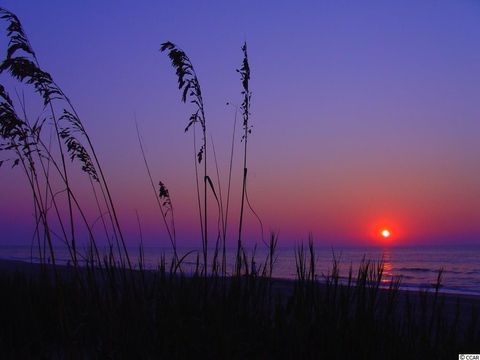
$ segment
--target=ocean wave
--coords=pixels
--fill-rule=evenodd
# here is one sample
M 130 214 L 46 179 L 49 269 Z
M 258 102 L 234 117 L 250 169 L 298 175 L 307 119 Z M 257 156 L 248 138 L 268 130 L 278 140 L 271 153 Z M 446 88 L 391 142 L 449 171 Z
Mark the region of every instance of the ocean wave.
M 418 267 L 403 267 L 396 270 L 397 271 L 401 273 L 403 272 L 422 273 L 431 273 L 438 274 L 439 270 L 440 269 L 433 269 Z M 459 270 L 455 270 L 443 269 L 442 271 L 444 275 L 449 274 L 457 275 L 466 274 L 473 275 L 471 274 L 476 274 L 480 273 L 480 272 L 471 271 L 469 272 Z
M 438 272 L 438 270 L 434 270 L 426 268 L 416 267 L 403 267 L 398 269 L 399 272 L 405 271 L 414 272 Z

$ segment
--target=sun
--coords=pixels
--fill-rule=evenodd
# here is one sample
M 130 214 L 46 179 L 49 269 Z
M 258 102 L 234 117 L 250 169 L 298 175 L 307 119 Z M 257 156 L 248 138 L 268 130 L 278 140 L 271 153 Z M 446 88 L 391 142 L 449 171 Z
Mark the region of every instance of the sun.
M 389 230 L 387 229 L 385 229 L 381 231 L 381 233 L 382 237 L 386 239 L 387 238 L 389 238 L 391 234 Z

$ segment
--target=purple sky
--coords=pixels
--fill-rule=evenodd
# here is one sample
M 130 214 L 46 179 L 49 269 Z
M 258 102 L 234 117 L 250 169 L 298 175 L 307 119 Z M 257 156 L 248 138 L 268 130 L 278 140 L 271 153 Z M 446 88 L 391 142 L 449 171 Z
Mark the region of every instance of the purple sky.
M 267 230 L 279 230 L 281 243 L 290 244 L 305 238 L 310 230 L 321 244 L 374 244 L 381 228 L 390 228 L 395 244 L 430 243 L 480 243 L 480 4 L 475 1 L 247 1 L 135 1 L 4 1 L 2 5 L 19 16 L 41 63 L 73 101 L 88 130 L 104 165 L 129 243 L 139 241 L 135 211 L 139 212 L 146 242 L 166 245 L 167 241 L 147 179 L 135 132 L 135 116 L 139 123 L 155 181 L 162 180 L 168 185 L 175 206 L 179 238 L 185 243 L 199 243 L 199 227 L 195 201 L 192 135 L 183 131 L 192 107 L 181 103 L 175 75 L 165 54 L 158 52 L 161 43 L 170 40 L 186 50 L 195 67 L 204 93 L 208 130 L 214 140 L 225 190 L 234 110 L 226 102 L 241 104 L 241 84 L 236 70 L 242 61 L 241 44 L 248 41 L 251 71 L 253 133 L 249 143 L 249 195 Z M 0 168 L 0 243 L 29 243 L 33 233 L 32 202 L 20 170 Z M 231 242 L 237 227 L 241 177 L 240 130 L 238 126 L 235 162 Z M 258 223 L 247 211 L 247 237 L 253 241 L 259 240 Z M 88 192 L 87 179 L 80 176 L 74 180 L 79 193 Z M 5 22 L 1 25 L 3 55 L 5 47 Z M 19 86 L 2 76 L 2 83 Z

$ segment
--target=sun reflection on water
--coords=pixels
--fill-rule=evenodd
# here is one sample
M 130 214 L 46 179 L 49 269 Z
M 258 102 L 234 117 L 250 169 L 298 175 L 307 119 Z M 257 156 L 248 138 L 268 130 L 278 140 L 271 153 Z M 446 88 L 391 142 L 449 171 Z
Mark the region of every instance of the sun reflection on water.
M 389 283 L 394 275 L 392 262 L 392 255 L 390 249 L 386 248 L 382 250 L 383 271 L 382 283 Z

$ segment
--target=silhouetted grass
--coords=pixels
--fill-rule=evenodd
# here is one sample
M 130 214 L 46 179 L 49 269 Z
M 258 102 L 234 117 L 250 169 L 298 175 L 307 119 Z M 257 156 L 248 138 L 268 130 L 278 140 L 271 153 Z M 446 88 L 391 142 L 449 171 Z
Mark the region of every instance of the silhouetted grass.
M 87 266 L 81 270 L 81 282 L 76 280 L 71 269 L 60 268 L 62 287 L 55 287 L 49 269 L 30 275 L 3 271 L 0 275 L 0 347 L 5 358 L 62 358 L 66 357 L 79 358 L 188 358 L 193 357 L 228 358 L 324 358 L 413 359 L 417 358 L 440 359 L 454 358 L 458 353 L 478 351 L 480 336 L 477 313 L 461 317 L 460 312 L 469 310 L 459 305 L 457 314 L 448 318 L 443 295 L 437 291 L 406 294 L 398 289 L 398 281 L 394 278 L 386 288 L 381 288 L 383 277 L 383 263 L 366 261 L 361 264 L 356 277 L 343 282 L 335 269 L 321 282 L 311 277 L 316 264 L 300 247 L 297 251 L 299 262 L 299 280 L 292 282 L 283 282 L 249 272 L 248 276 L 225 278 L 218 276 L 210 277 L 206 283 L 202 272 L 197 272 L 189 277 L 168 273 L 162 264 L 157 271 L 135 271 L 123 281 L 123 270 L 113 265 L 106 266 L 108 278 L 97 277 L 95 267 Z
M 172 65 L 175 69 L 178 80 L 178 87 L 182 92 L 181 100 L 185 103 L 188 99 L 190 103 L 194 104 L 196 109 L 190 116 L 185 131 L 186 133 L 193 125 L 194 135 L 194 149 L 196 158 L 199 165 L 203 160 L 204 174 L 203 181 L 204 185 L 203 194 L 203 214 L 201 203 L 198 176 L 197 162 L 195 160 L 195 165 L 197 192 L 197 198 L 201 228 L 202 240 L 202 249 L 204 261 L 203 273 L 207 278 L 208 266 L 207 262 L 208 254 L 208 201 L 207 184 L 210 185 L 210 189 L 214 192 L 213 184 L 208 174 L 207 167 L 207 126 L 202 92 L 199 81 L 192 63 L 186 53 L 172 42 L 166 42 L 161 45 L 160 52 L 167 51 Z M 200 124 L 202 132 L 202 144 L 198 152 L 196 146 L 195 125 Z
M 255 247 L 250 255 L 242 243 L 244 201 L 250 206 L 247 191 L 247 139 L 250 132 L 250 73 L 246 44 L 242 47 L 244 58 L 240 71 L 243 90 L 242 114 L 244 150 L 241 206 L 234 276 L 227 277 L 225 250 L 230 189 L 230 174 L 225 215 L 217 165 L 219 197 L 207 172 L 206 122 L 201 89 L 192 64 L 186 54 L 171 42 L 162 43 L 161 51 L 167 51 L 177 74 L 183 102 L 189 99 L 196 107 L 185 130 L 199 123 L 202 129 L 203 141 L 199 151 L 195 148 L 195 168 L 203 160 L 204 170 L 203 213 L 197 174 L 197 194 L 201 226 L 203 267 L 198 253 L 195 270 L 187 277 L 180 269 L 184 258 L 177 255 L 172 202 L 167 188 L 161 181 L 156 191 L 139 135 L 142 154 L 161 214 L 171 240 L 174 255 L 168 271 L 165 256 L 161 256 L 157 271 L 145 270 L 143 246 L 139 247 L 138 271 L 134 269 L 127 250 L 108 185 L 89 136 L 71 102 L 48 73 L 41 68 L 17 17 L 0 7 L 0 18 L 7 22 L 8 49 L 0 69 L 39 93 L 49 117 L 30 122 L 26 113 L 24 100 L 19 96 L 20 113 L 4 86 L 0 84 L 0 149 L 10 157 L 4 160 L 23 169 L 32 195 L 36 222 L 35 233 L 41 263 L 24 272 L 0 271 L 0 353 L 2 358 L 257 358 L 281 358 L 440 359 L 455 358 L 458 353 L 479 351 L 480 338 L 478 308 L 469 309 L 459 299 L 454 311 L 441 291 L 442 269 L 432 291 L 423 290 L 417 293 L 400 291 L 400 278 L 384 279 L 384 262 L 365 259 L 356 270 L 350 267 L 346 280 L 340 277 L 339 262 L 334 253 L 330 273 L 318 276 L 313 238 L 310 234 L 307 249 L 301 243 L 295 250 L 297 278 L 294 282 L 272 279 L 279 235 L 271 233 L 267 257 L 257 264 Z M 66 157 L 79 162 L 90 181 L 109 246 L 106 254 L 100 254 L 92 229 L 71 186 Z M 208 273 L 207 184 L 215 197 L 221 214 L 211 273 Z M 53 237 L 60 238 L 69 251 L 73 267 L 61 267 L 56 264 Z M 85 255 L 78 251 L 75 213 L 79 215 L 89 235 L 89 247 Z M 58 142 L 54 151 L 44 124 L 53 124 L 53 136 Z M 222 271 L 218 271 L 217 260 L 222 236 Z M 232 144 L 229 175 L 232 171 L 233 148 Z M 59 198 L 58 193 L 66 193 L 66 202 Z M 59 210 L 67 205 L 67 216 Z M 84 266 L 79 266 L 79 258 L 85 258 Z
M 16 80 L 39 95 L 46 113 L 34 121 L 30 120 L 25 110 L 25 101 L 23 97 L 18 96 L 22 112 L 18 110 L 5 87 L 0 84 L 0 150 L 9 157 L 1 162 L 11 162 L 13 167 L 20 166 L 28 182 L 32 195 L 37 226 L 35 233 L 41 261 L 47 262 L 47 248 L 50 261 L 55 265 L 55 256 L 52 243 L 54 238 L 59 238 L 68 247 L 74 267 L 78 266 L 76 219 L 77 212 L 89 235 L 89 244 L 94 250 L 98 263 L 100 260 L 96 240 L 92 233 L 92 227 L 85 217 L 82 207 L 71 186 L 70 173 L 65 157 L 70 157 L 71 161 L 78 161 L 92 184 L 92 189 L 99 204 L 95 186 L 101 192 L 110 221 L 112 237 L 116 240 L 119 260 L 123 263 L 126 258 L 128 268 L 132 267 L 107 181 L 90 138 L 72 103 L 49 73 L 42 69 L 17 16 L 5 9 L 0 8 L 0 18 L 7 23 L 7 37 L 9 41 L 6 55 L 0 65 L 0 73 L 7 73 Z M 67 215 L 63 214 L 58 210 L 66 204 L 58 195 L 66 193 Z M 53 229 L 60 228 L 60 235 L 54 234 Z M 103 222 L 103 210 L 99 207 L 100 216 Z M 56 148 L 53 147 L 52 138 L 56 139 Z M 111 236 L 106 229 L 109 245 Z M 52 207 L 55 214 L 50 214 Z
M 241 140 L 244 142 L 243 167 L 242 188 L 240 215 L 237 246 L 236 271 L 238 275 L 241 270 L 242 235 L 243 224 L 244 204 L 246 196 L 247 176 L 247 154 L 248 136 L 251 132 L 251 125 L 249 124 L 250 110 L 251 92 L 249 88 L 250 74 L 250 68 L 248 60 L 247 44 L 245 42 L 242 48 L 244 55 L 241 68 L 237 70 L 241 77 L 242 85 L 243 91 L 242 89 L 243 101 L 241 107 L 243 119 L 243 128 L 244 132 Z

